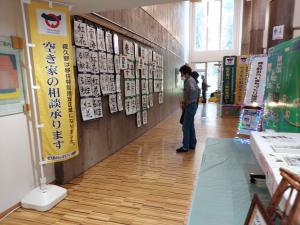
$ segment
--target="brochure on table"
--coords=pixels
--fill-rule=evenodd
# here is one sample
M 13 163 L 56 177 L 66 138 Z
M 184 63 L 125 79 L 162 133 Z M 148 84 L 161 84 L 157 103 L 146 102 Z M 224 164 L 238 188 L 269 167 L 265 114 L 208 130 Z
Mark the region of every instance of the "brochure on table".
M 281 176 L 279 170 L 280 166 L 286 168 L 297 174 L 300 174 L 300 133 L 288 133 L 266 132 L 251 132 L 251 147 L 254 154 L 261 168 L 264 172 L 266 176 L 266 183 L 270 193 L 273 194 L 279 184 L 281 180 Z

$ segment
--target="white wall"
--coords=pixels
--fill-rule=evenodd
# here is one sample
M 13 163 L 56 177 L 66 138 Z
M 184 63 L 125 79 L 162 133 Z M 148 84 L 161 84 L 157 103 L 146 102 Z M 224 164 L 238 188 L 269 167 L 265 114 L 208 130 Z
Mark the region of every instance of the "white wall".
M 37 164 L 34 157 L 35 153 L 35 149 L 32 145 L 31 139 L 32 135 L 30 122 L 24 113 L 13 115 L 0 117 L 0 213 L 21 201 L 22 198 L 33 188 L 37 186 Z M 23 38 L 23 30 L 20 4 L 18 0 L 1 0 L 0 15 L 0 36 L 8 36 L 15 35 Z M 53 165 L 48 165 L 46 171 L 48 181 L 52 182 L 55 178 Z M 21 57 L 23 62 L 25 57 Z
M 233 42 L 234 46 L 233 50 L 217 51 L 207 51 L 205 52 L 195 51 L 194 46 L 194 36 L 195 32 L 194 30 L 195 26 L 193 14 L 194 14 L 194 10 L 191 11 L 190 31 L 191 35 L 190 40 L 190 61 L 191 63 L 202 62 L 210 62 L 221 61 L 223 60 L 223 56 L 230 55 L 238 55 L 240 54 L 241 24 L 241 13 L 242 7 L 241 0 L 235 0 L 235 11 L 234 26 L 236 30 L 235 30 Z

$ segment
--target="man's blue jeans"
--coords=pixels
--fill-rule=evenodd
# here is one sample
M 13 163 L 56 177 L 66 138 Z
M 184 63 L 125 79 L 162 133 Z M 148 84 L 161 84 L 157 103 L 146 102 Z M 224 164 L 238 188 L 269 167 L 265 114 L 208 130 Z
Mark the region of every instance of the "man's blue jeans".
M 197 142 L 196 137 L 194 123 L 194 117 L 196 113 L 197 109 L 197 103 L 193 103 L 186 106 L 184 115 L 184 119 L 182 128 L 183 132 L 183 147 L 184 149 L 188 149 L 195 148 Z

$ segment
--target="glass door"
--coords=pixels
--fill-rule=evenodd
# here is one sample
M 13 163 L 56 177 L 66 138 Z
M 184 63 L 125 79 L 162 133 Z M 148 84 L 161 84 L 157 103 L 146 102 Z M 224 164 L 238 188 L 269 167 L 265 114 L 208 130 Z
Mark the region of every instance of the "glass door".
M 195 69 L 199 74 L 199 87 L 202 88 L 202 81 L 201 77 L 204 76 L 209 87 L 208 87 L 206 95 L 208 99 L 212 93 L 218 90 L 219 90 L 221 78 L 221 72 L 220 74 L 221 69 L 220 65 L 222 64 L 219 62 L 203 62 L 201 63 L 195 63 L 194 67 Z
M 207 65 L 207 71 L 206 76 L 207 84 L 209 85 L 207 91 L 207 98 L 209 98 L 211 94 L 219 89 L 219 62 L 208 62 Z

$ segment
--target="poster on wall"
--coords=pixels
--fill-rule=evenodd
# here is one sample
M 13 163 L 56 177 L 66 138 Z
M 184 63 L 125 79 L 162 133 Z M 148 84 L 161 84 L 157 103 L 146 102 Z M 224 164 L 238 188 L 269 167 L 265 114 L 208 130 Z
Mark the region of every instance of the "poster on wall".
M 264 98 L 265 88 L 266 78 L 268 63 L 268 56 L 264 55 L 260 56 L 257 55 L 251 59 L 251 62 L 249 70 L 249 76 L 246 91 L 244 102 L 244 105 L 249 106 L 262 106 L 264 102 Z
M 23 84 L 22 75 L 19 56 L 19 52 L 17 49 L 13 49 L 10 37 L 0 37 L 0 116 L 23 112 L 23 104 L 25 103 L 23 89 Z
M 32 1 L 28 6 L 31 42 L 36 45 L 32 50 L 32 54 L 34 65 L 40 65 L 34 68 L 35 78 L 40 88 L 37 92 L 38 102 L 40 117 L 40 122 L 45 126 L 41 129 L 43 156 L 43 160 L 48 163 L 62 161 L 66 160 L 78 155 L 77 127 L 75 101 L 74 78 L 72 62 L 72 49 L 70 20 L 69 9 L 65 6 L 53 6 L 49 9 L 49 4 L 45 2 L 38 2 Z M 81 44 L 86 47 L 88 43 L 85 39 Z M 84 35 L 85 29 L 81 34 L 77 35 L 77 39 Z M 93 101 L 87 103 L 92 105 Z M 55 19 L 59 16 L 60 20 Z
M 280 26 L 275 26 L 273 27 L 272 40 L 282 40 L 284 37 L 284 25 L 278 25 Z
M 222 103 L 225 104 L 234 104 L 235 100 L 234 96 L 235 92 L 235 88 L 236 70 L 236 65 L 237 57 L 235 56 L 224 56 L 223 59 L 223 69 L 224 67 L 223 74 L 223 96 Z

